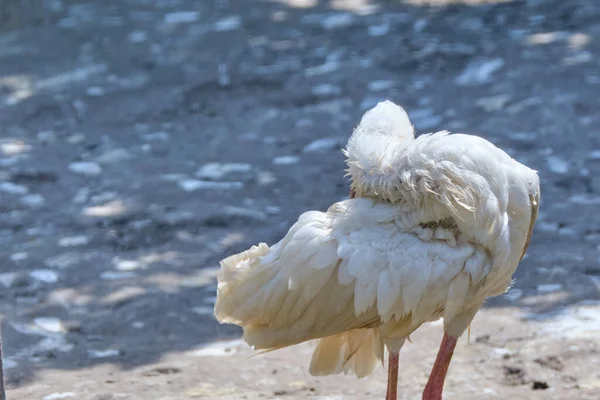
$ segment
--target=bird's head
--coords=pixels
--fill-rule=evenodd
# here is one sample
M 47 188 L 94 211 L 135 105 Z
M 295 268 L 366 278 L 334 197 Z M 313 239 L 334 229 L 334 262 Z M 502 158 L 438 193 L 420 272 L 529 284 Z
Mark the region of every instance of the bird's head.
M 421 135 L 415 139 L 413 127 L 404 108 L 385 100 L 366 112 L 351 136 L 344 152 L 347 158 L 348 174 L 352 179 L 350 197 L 369 197 L 391 203 L 396 203 L 415 211 L 415 221 L 427 222 L 451 218 L 457 224 L 460 231 L 474 240 L 488 244 L 500 240 L 509 222 L 511 247 L 518 250 L 519 255 L 524 254 L 531 239 L 532 229 L 537 217 L 540 195 L 540 184 L 537 172 L 518 162 L 490 142 L 478 136 L 443 132 Z
M 390 101 L 383 101 L 365 113 L 349 139 L 346 147 L 343 151 L 346 157 L 347 169 L 348 174 L 352 179 L 351 197 L 366 195 L 379 184 L 380 177 L 386 174 L 385 169 L 398 153 L 400 147 L 405 143 L 414 140 L 414 128 L 407 114 L 403 108 Z

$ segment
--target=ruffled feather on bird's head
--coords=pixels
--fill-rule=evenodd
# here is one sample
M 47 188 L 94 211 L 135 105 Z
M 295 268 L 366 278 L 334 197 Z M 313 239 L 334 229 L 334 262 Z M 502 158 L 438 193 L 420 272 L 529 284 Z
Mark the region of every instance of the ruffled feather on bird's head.
M 399 178 L 393 169 L 396 165 L 403 147 L 414 140 L 414 128 L 407 114 L 403 108 L 390 101 L 379 102 L 374 108 L 366 112 L 348 141 L 344 154 L 347 158 L 346 162 L 348 167 L 347 171 L 352 181 L 352 189 L 360 196 L 371 196 L 389 198 L 393 191 L 399 188 Z

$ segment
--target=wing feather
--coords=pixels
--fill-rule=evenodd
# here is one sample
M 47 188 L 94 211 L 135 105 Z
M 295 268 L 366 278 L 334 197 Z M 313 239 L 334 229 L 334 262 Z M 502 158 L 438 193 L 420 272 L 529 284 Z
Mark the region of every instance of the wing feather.
M 475 246 L 467 243 L 451 243 L 438 240 L 424 241 L 403 227 L 401 210 L 389 204 L 375 204 L 369 199 L 353 199 L 335 204 L 327 213 L 311 212 L 303 214 L 281 241 L 270 249 L 264 244 L 223 260 L 218 278 L 219 283 L 215 314 L 219 321 L 238 324 L 243 327 L 245 340 L 257 349 L 271 349 L 283 347 L 318 338 L 342 334 L 354 329 L 375 328 L 393 319 L 398 321 L 409 316 L 422 322 L 428 320 L 434 310 L 450 305 L 452 314 L 459 307 L 472 274 L 479 278 L 477 266 L 483 262 Z M 430 314 L 417 315 L 419 310 Z

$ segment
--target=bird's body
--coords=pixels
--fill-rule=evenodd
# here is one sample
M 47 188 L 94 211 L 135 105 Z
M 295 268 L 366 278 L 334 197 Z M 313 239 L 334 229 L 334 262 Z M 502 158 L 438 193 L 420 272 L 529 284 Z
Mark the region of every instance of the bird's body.
M 270 248 L 264 243 L 222 261 L 215 314 L 220 322 L 233 323 L 243 327 L 245 340 L 256 349 L 272 350 L 318 338 L 310 368 L 311 374 L 324 375 L 341 372 L 352 372 L 361 377 L 371 373 L 379 360 L 383 359 L 384 347 L 396 357 L 406 338 L 422 324 L 443 317 L 445 331 L 452 339 L 461 336 L 485 299 L 506 292 L 512 276 L 529 242 L 539 200 L 539 181 L 536 172 L 517 162 L 489 142 L 478 137 L 444 132 L 414 138 L 412 127 L 405 112 L 391 102 L 383 102 L 365 115 L 349 141 L 345 151 L 354 198 L 333 204 L 326 212 L 309 211 L 303 214 L 281 241 Z

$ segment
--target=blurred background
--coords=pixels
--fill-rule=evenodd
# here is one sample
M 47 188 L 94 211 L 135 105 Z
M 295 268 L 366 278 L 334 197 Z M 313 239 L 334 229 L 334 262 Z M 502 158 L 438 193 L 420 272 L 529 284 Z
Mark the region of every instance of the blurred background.
M 481 135 L 541 173 L 542 202 L 533 240 L 517 274 L 515 286 L 506 295 L 490 300 L 473 322 L 471 338 L 460 341 L 446 386 L 445 399 L 600 399 L 600 132 L 600 68 L 600 3 L 593 0 L 329 0 L 0 0 L 0 312 L 9 399 L 330 399 L 383 399 L 386 381 L 383 368 L 365 381 L 349 377 L 314 378 L 307 374 L 310 347 L 302 346 L 251 358 L 252 352 L 240 341 L 237 327 L 218 325 L 212 316 L 218 260 L 253 244 L 278 241 L 304 210 L 322 210 L 348 194 L 341 148 L 364 112 L 385 98 L 405 106 L 419 134 L 444 129 Z M 401 353 L 399 399 L 419 399 L 442 335 L 440 324 L 431 324 L 420 329 Z

